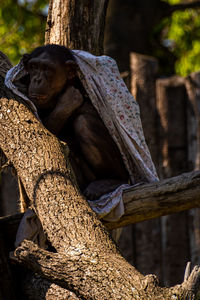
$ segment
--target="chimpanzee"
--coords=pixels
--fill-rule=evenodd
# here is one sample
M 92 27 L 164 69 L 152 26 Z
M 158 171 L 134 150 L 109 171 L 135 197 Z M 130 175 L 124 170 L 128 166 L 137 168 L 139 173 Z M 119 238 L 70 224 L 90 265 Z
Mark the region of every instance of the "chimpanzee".
M 119 185 L 128 181 L 128 173 L 125 167 L 118 148 L 113 140 L 104 124 L 90 100 L 77 75 L 78 66 L 72 52 L 64 46 L 52 44 L 36 48 L 31 54 L 25 54 L 23 58 L 24 67 L 27 72 L 29 77 L 28 92 L 29 97 L 38 109 L 38 113 L 45 126 L 49 130 L 62 140 L 67 142 L 70 149 L 70 160 L 77 179 L 78 184 L 81 190 L 86 197 L 91 200 L 99 198 L 100 196 L 113 190 Z

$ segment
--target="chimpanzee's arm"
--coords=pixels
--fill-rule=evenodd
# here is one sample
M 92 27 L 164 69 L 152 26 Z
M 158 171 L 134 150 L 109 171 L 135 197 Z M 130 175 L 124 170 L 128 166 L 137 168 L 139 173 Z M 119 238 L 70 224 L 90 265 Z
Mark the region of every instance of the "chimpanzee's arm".
M 72 114 L 75 110 L 81 106 L 84 100 L 84 99 L 79 90 L 71 86 L 71 87 L 67 88 L 65 92 L 59 97 L 58 102 L 54 109 L 50 114 L 44 121 L 44 126 L 45 124 L 46 128 L 56 135 L 58 134 L 63 127 L 67 120 Z

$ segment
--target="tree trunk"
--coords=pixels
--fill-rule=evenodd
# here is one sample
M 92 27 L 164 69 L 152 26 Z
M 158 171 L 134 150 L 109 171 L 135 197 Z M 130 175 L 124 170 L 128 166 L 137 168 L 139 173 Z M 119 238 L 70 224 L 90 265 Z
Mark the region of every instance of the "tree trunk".
M 98 55 L 103 54 L 103 45 L 105 16 L 107 7 L 108 0 L 89 1 L 87 0 L 51 0 L 50 2 L 47 23 L 45 40 L 47 44 L 52 43 L 64 45 L 71 49 L 79 49 L 89 51 L 94 54 Z

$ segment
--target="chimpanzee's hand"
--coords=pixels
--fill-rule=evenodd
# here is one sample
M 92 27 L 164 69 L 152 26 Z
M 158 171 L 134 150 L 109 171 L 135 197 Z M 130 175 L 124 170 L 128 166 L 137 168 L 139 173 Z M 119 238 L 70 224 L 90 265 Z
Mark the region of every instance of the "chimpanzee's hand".
M 79 108 L 82 103 L 83 103 L 84 99 L 79 90 L 72 86 L 68 88 L 67 88 L 65 92 L 61 95 L 55 108 L 55 112 L 58 114 L 60 114 L 59 117 L 62 117 L 60 116 L 67 118 L 78 108 Z

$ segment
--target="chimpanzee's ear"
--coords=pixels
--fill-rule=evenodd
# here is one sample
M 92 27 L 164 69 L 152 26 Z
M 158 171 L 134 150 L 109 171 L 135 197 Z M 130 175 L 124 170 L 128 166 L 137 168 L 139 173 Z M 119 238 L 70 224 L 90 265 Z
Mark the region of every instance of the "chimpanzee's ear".
M 30 54 L 24 54 L 21 60 L 23 60 L 21 61 L 23 62 L 25 69 L 30 58 Z
M 69 60 L 65 62 L 66 70 L 68 78 L 69 79 L 73 79 L 77 74 L 77 70 L 78 66 L 76 62 L 72 60 Z

